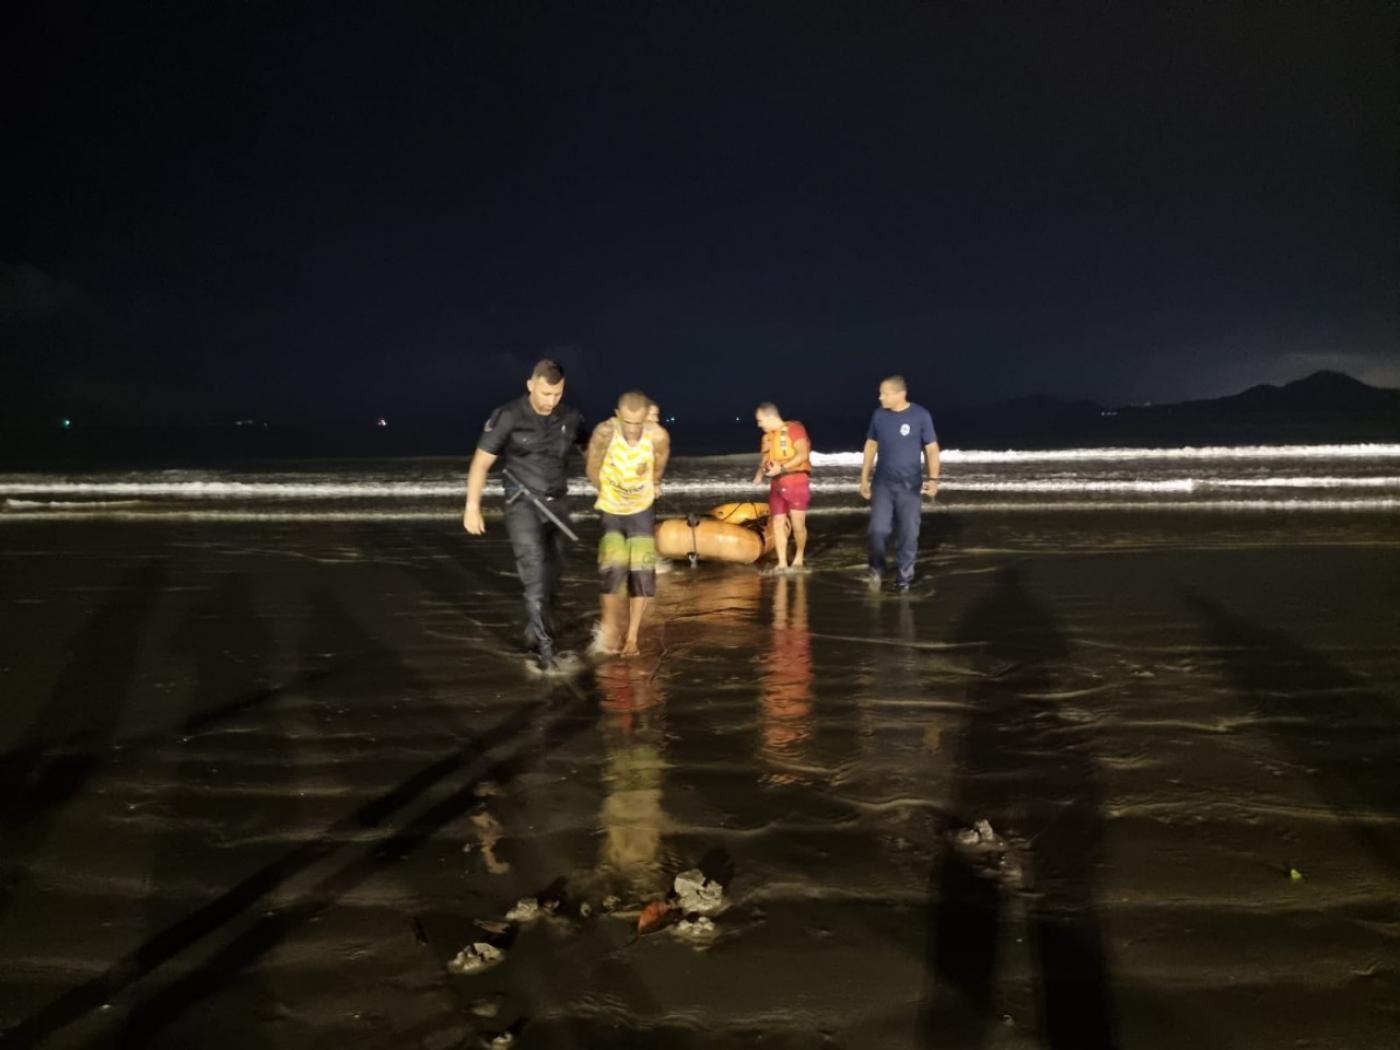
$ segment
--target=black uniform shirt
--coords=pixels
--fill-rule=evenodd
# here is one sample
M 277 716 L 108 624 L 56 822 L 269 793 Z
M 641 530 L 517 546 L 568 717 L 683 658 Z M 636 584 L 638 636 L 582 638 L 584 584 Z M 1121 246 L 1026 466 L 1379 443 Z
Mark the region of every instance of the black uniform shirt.
M 570 449 L 583 441 L 583 419 L 579 412 L 561 402 L 550 415 L 540 415 L 532 408 L 527 395 L 501 406 L 488 419 L 477 445 L 478 449 L 502 457 L 500 463 L 534 494 L 553 497 L 565 496 L 567 490 L 566 462 Z M 508 492 L 515 487 L 506 481 Z

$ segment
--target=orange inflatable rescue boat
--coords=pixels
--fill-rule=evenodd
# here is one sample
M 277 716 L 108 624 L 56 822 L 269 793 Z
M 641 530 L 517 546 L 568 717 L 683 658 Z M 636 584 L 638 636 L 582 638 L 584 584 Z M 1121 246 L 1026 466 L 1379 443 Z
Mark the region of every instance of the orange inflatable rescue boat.
M 693 563 L 701 559 L 747 564 L 755 562 L 772 546 L 767 528 L 768 506 L 754 501 L 719 505 L 705 514 L 662 520 L 655 528 L 655 544 L 658 555 L 673 559 L 686 557 Z
M 722 504 L 712 508 L 706 513 L 709 517 L 732 524 L 746 524 L 768 518 L 769 509 L 766 502 L 744 501 Z

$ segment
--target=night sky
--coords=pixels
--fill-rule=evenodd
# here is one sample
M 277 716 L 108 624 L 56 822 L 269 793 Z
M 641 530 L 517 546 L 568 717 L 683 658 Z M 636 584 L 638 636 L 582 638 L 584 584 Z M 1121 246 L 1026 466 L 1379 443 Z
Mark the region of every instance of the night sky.
M 70 3 L 41 4 L 12 37 L 20 218 L 0 249 L 0 329 L 5 351 L 3 407 L 10 420 L 211 421 L 254 418 L 453 420 L 515 395 L 534 357 L 557 355 L 585 405 L 639 385 L 677 416 L 733 415 L 770 396 L 793 415 L 869 411 L 882 373 L 907 373 L 916 398 L 936 409 L 1039 393 L 1122 402 L 1213 396 L 1330 367 L 1382 385 L 1400 385 L 1400 31 L 1393 3 L 676 3 Z

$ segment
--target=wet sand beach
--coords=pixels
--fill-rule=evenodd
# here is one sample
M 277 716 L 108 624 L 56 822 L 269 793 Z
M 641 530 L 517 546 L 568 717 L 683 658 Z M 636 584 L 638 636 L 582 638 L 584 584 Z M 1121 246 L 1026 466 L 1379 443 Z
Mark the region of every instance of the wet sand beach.
M 1400 536 L 1392 513 L 941 513 L 926 515 L 920 578 L 908 599 L 865 589 L 860 515 L 813 515 L 812 574 L 775 579 L 743 567 L 677 565 L 664 575 L 640 660 L 591 663 L 569 680 L 532 675 L 519 645 L 520 599 L 502 523 L 473 543 L 453 521 L 14 521 L 3 526 L 0 676 L 4 795 L 0 836 L 0 1046 L 440 1048 L 485 1045 L 509 1032 L 516 1047 L 902 1047 L 1361 1048 L 1400 1045 Z M 725 886 L 713 935 L 636 934 L 639 909 L 693 867 Z M 564 585 L 567 641 L 583 645 L 596 608 L 589 520 Z M 475 941 L 500 947 L 504 960 L 481 974 L 454 974 L 448 963 Z M 528 896 L 558 907 L 536 921 L 506 922 L 507 911 Z

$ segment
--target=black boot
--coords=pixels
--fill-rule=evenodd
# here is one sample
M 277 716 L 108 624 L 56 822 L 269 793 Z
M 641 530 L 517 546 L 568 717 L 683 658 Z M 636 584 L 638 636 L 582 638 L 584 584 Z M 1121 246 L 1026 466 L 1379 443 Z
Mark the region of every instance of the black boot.
M 527 602 L 527 634 L 538 653 L 541 668 L 547 670 L 553 667 L 556 655 L 554 638 L 547 612 L 540 602 Z

